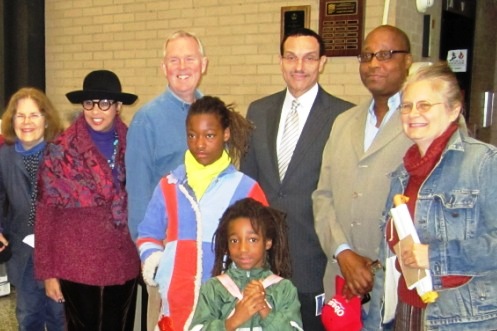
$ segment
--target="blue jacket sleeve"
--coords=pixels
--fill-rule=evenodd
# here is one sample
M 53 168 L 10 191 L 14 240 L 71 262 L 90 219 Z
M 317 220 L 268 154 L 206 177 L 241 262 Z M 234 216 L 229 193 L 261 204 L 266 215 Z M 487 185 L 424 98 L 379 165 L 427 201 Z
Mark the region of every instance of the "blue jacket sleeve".
M 143 114 L 138 112 L 131 123 L 127 135 L 127 145 L 125 157 L 126 169 L 126 187 L 128 194 L 128 225 L 133 242 L 137 239 L 137 229 L 138 225 L 142 220 L 156 184 L 153 179 L 154 170 L 153 163 L 153 149 L 154 140 L 151 134 L 151 128 L 148 122 L 148 118 Z

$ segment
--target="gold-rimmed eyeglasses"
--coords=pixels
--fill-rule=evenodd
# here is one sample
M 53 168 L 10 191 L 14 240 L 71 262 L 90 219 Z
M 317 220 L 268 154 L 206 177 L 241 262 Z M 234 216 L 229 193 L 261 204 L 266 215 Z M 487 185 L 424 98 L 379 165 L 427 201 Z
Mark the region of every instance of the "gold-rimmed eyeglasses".
M 443 104 L 443 102 L 433 103 L 426 101 L 423 100 L 421 101 L 416 102 L 415 106 L 419 113 L 425 113 L 429 111 L 432 107 L 436 105 Z M 414 106 L 415 105 L 411 102 L 404 102 L 406 103 L 401 103 L 398 108 L 401 114 L 409 114 L 412 110 Z

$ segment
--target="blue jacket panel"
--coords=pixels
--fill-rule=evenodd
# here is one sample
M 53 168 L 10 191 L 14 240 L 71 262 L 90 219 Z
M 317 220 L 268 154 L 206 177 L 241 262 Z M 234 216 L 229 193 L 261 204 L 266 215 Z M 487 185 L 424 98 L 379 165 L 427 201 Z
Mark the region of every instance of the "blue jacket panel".
M 144 216 L 149 201 L 156 186 L 161 178 L 183 163 L 184 155 L 187 148 L 186 139 L 186 126 L 185 122 L 190 105 L 179 98 L 168 89 L 163 93 L 142 107 L 135 115 L 129 126 L 127 137 L 127 147 L 125 155 L 129 218 L 128 223 L 132 239 L 137 240 L 137 226 Z M 201 93 L 196 91 L 196 98 L 201 98 Z

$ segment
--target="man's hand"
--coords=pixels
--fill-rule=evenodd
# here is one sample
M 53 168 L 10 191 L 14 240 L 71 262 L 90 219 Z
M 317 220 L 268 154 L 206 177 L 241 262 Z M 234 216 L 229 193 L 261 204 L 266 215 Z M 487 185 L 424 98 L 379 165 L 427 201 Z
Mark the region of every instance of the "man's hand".
M 343 251 L 336 257 L 341 270 L 341 272 L 345 279 L 346 283 L 342 294 L 346 296 L 349 299 L 355 296 L 363 296 L 372 290 L 374 281 L 374 275 L 371 270 L 372 260 L 366 257 L 361 256 L 349 249 Z

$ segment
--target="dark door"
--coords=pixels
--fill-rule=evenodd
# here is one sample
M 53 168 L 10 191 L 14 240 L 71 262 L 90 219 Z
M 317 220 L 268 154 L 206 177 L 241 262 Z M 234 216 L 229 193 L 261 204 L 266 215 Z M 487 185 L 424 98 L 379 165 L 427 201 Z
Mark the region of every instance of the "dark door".
M 466 55 L 461 52 L 452 52 L 452 50 L 467 50 L 466 68 L 466 72 L 456 72 L 457 77 L 465 98 L 465 115 L 467 120 L 469 118 L 470 104 L 471 79 L 472 75 L 473 48 L 474 42 L 475 20 L 475 13 L 473 1 L 444 0 L 442 12 L 440 46 L 440 50 L 439 59 L 450 62 L 453 57 L 460 58 Z

